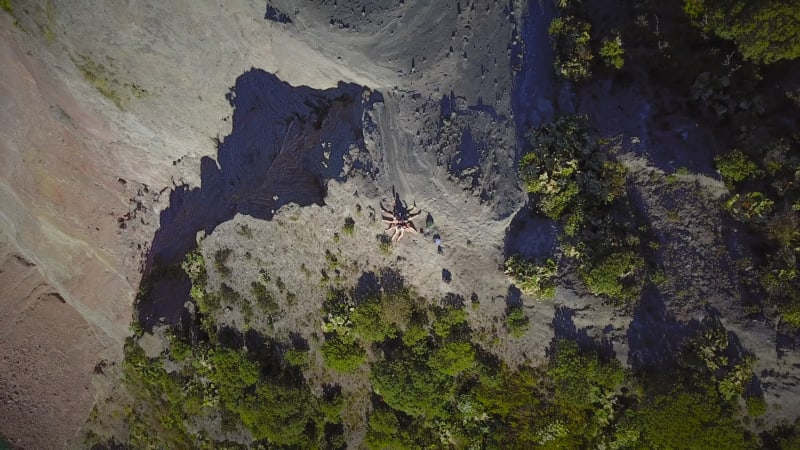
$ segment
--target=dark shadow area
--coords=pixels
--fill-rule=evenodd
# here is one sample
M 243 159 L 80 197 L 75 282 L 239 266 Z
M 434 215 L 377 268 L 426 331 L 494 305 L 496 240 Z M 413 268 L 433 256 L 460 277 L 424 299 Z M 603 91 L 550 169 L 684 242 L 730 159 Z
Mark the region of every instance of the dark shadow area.
M 503 115 L 498 115 L 495 109 L 490 105 L 484 104 L 482 97 L 478 97 L 477 104 L 468 106 L 469 110 L 480 112 L 489 115 L 493 120 L 498 121 L 505 121 L 507 116 Z
M 361 303 L 366 300 L 373 298 L 377 298 L 380 294 L 381 286 L 378 277 L 374 272 L 370 271 L 371 272 L 363 272 L 359 278 L 352 295 L 353 301 L 357 304 Z
M 293 22 L 290 16 L 268 3 L 266 7 L 265 19 L 268 20 L 284 24 Z
M 450 308 L 463 308 L 465 305 L 465 298 L 461 295 L 449 292 L 442 298 L 441 302 L 443 306 Z
M 228 326 L 220 326 L 217 333 L 218 340 L 221 346 L 229 348 L 238 349 L 243 347 L 245 343 L 245 336 L 238 329 Z
M 442 279 L 445 283 L 450 283 L 452 280 L 452 273 L 447 269 L 443 268 L 441 273 Z
M 243 340 L 243 345 L 248 349 L 248 353 L 251 358 L 261 364 L 262 377 L 295 386 L 300 386 L 305 382 L 300 368 L 290 366 L 286 364 L 283 356 L 286 350 L 286 343 L 274 339 L 264 335 L 250 328 L 244 335 Z
M 554 92 L 553 55 L 548 30 L 550 22 L 557 12 L 553 2 L 530 1 L 527 14 L 522 17 L 521 24 L 517 27 L 521 30 L 517 40 L 526 51 L 511 53 L 517 56 L 517 61 L 512 61 L 512 66 L 516 71 L 511 99 L 511 103 L 519 142 L 523 143 L 525 135 L 530 128 L 539 126 L 553 118 L 554 112 L 552 93 Z M 520 144 L 519 149 L 525 148 Z
M 450 164 L 449 171 L 453 174 L 459 174 L 464 170 L 470 168 L 479 168 L 480 164 L 480 155 L 470 127 L 466 126 L 462 131 L 461 140 L 457 147 L 457 152 L 454 156 Z
M 449 118 L 456 110 L 456 99 L 455 95 L 452 90 L 449 96 L 444 94 L 440 102 L 440 119 Z
M 305 351 L 309 351 L 310 347 L 307 340 L 300 334 L 296 332 L 289 332 L 289 338 L 293 349 L 298 350 Z
M 234 109 L 232 133 L 218 145 L 217 161 L 207 157 L 201 161 L 201 183 L 199 188 L 177 187 L 170 193 L 170 205 L 160 214 L 160 227 L 153 238 L 142 278 L 147 281 L 158 267 L 177 265 L 196 244 L 196 234 L 202 230 L 208 236 L 219 224 L 231 219 L 238 213 L 269 221 L 277 209 L 290 202 L 300 205 L 323 204 L 326 179 L 343 179 L 344 156 L 353 144 L 363 147 L 362 115 L 365 106 L 362 100 L 363 86 L 341 83 L 337 88 L 325 90 L 291 86 L 271 74 L 255 68 L 237 77 L 236 83 L 227 97 Z M 179 288 L 163 287 L 157 280 L 152 282 L 151 296 L 140 301 L 140 305 L 149 304 L 148 309 L 139 308 L 139 321 L 148 330 L 162 317 L 168 323 L 175 323 L 184 303 L 188 300 L 188 286 L 184 281 Z
M 639 303 L 633 314 L 633 319 L 629 325 L 627 335 L 629 347 L 628 363 L 635 369 L 658 370 L 676 369 L 679 365 L 679 359 L 685 340 L 696 334 L 701 328 L 701 324 L 695 320 L 685 323 L 681 323 L 667 311 L 662 296 L 652 287 L 646 287 Z
M 522 307 L 523 305 L 521 296 L 521 292 L 515 285 L 509 285 L 506 299 L 506 303 L 507 307 Z
M 791 352 L 796 352 L 800 347 L 800 332 L 794 329 L 790 326 L 785 326 L 783 327 L 779 327 L 778 332 L 776 335 L 776 347 L 778 358 L 782 358 Z
M 532 212 L 530 202 L 517 212 L 506 231 L 504 242 L 504 255 L 509 256 L 520 253 L 524 258 L 533 259 L 540 259 L 552 256 L 555 249 L 558 234 L 555 222 L 547 218 Z
M 555 315 L 552 322 L 554 333 L 554 342 L 558 340 L 564 339 L 576 342 L 581 349 L 592 351 L 607 359 L 615 358 L 615 354 L 611 342 L 605 337 L 598 341 L 591 337 L 585 329 L 578 330 L 573 320 L 575 313 L 573 309 L 563 306 L 558 306 L 555 311 Z
M 380 272 L 380 286 L 385 293 L 392 294 L 400 292 L 405 288 L 404 284 L 404 280 L 401 274 L 398 270 L 387 267 L 383 267 Z
M 428 231 L 432 230 L 435 224 L 434 218 L 433 217 L 429 211 L 426 216 L 426 227 Z

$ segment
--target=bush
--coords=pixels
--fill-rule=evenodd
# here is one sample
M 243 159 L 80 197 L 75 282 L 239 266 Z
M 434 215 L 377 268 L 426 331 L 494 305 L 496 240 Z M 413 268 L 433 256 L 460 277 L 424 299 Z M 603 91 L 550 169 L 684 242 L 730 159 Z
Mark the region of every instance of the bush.
M 724 203 L 724 208 L 730 212 L 737 220 L 746 221 L 755 219 L 761 221 L 765 220 L 774 207 L 774 201 L 761 192 L 750 192 L 743 195 L 737 193 Z
M 641 431 L 641 441 L 637 447 L 648 448 L 674 448 L 677 444 L 682 448 L 711 449 L 744 449 L 749 447 L 744 438 L 743 430 L 737 425 L 734 414 L 730 411 L 723 409 L 715 399 L 684 391 L 677 391 L 669 395 L 656 397 L 650 404 L 638 412 L 636 420 Z
M 369 416 L 367 434 L 365 440 L 368 448 L 373 449 L 408 449 L 427 448 L 427 446 L 423 446 L 418 433 L 413 433 L 414 430 L 410 430 L 407 423 L 402 426 L 396 415 L 393 411 L 386 409 L 378 409 L 371 412 Z
M 608 151 L 600 149 L 600 144 L 590 135 L 587 116 L 564 116 L 533 131 L 528 136 L 532 149 L 521 158 L 519 171 L 526 190 L 539 198 L 538 208 L 546 216 L 553 219 L 561 219 L 568 210 L 575 218 L 583 219 L 582 211 L 588 207 L 604 207 L 623 194 L 626 171 L 622 165 L 609 159 Z M 571 225 L 576 230 L 580 225 L 576 223 Z
M 557 265 L 553 259 L 548 259 L 539 264 L 534 261 L 525 259 L 520 255 L 516 254 L 508 258 L 505 263 L 505 273 L 509 275 L 513 278 L 516 285 L 525 293 L 541 299 L 552 299 L 555 294 L 555 277 L 557 273 Z
M 599 53 L 607 66 L 612 67 L 618 70 L 624 66 L 624 51 L 621 38 L 620 36 L 616 36 L 612 39 L 604 39 Z
M 352 339 L 342 337 L 337 335 L 323 343 L 321 349 L 323 358 L 326 366 L 343 373 L 352 373 L 366 361 L 366 352 L 359 344 Z
M 643 280 L 640 273 L 644 270 L 645 263 L 641 255 L 629 250 L 625 250 L 612 253 L 600 259 L 595 264 L 581 268 L 579 272 L 585 284 L 592 294 L 600 296 L 605 296 L 616 302 L 628 302 L 636 300 L 640 294 L 643 287 Z
M 356 306 L 349 316 L 353 324 L 353 331 L 359 336 L 365 340 L 371 342 L 380 342 L 388 338 L 394 337 L 396 329 L 389 323 L 382 318 L 382 308 L 379 299 L 371 299 Z
M 309 365 L 309 358 L 308 351 L 304 350 L 299 350 L 291 349 L 287 350 L 284 357 L 288 364 L 295 367 L 304 368 Z
M 355 224 L 354 220 L 350 217 L 349 217 L 345 219 L 342 231 L 344 235 L 351 236 L 354 234 L 354 228 Z
M 505 325 L 510 334 L 515 338 L 520 338 L 526 333 L 529 327 L 529 319 L 520 306 L 514 306 L 507 309 L 505 321 Z
M 562 413 L 563 420 L 571 434 L 578 436 L 586 442 L 592 442 L 603 438 L 602 434 L 604 429 L 614 422 L 615 416 L 614 399 L 626 378 L 625 371 L 616 359 L 604 361 L 595 353 L 581 351 L 576 342 L 561 339 L 555 342 L 552 348 L 552 354 L 547 373 L 555 385 L 554 403 Z
M 230 268 L 226 266 L 227 261 L 232 254 L 232 250 L 226 248 L 217 250 L 214 255 L 214 263 L 215 269 L 222 277 L 226 277 L 230 276 L 232 272 Z
M 795 2 L 776 0 L 755 2 L 744 0 L 684 0 L 684 9 L 688 16 L 695 20 L 700 27 L 723 38 L 733 40 L 745 58 L 758 62 L 769 63 L 781 60 L 792 60 L 800 55 L 800 9 Z
M 440 338 L 445 339 L 449 337 L 455 331 L 466 328 L 467 324 L 466 323 L 467 313 L 461 308 L 444 308 L 437 311 L 437 319 L 432 325 L 434 333 Z
M 455 376 L 466 370 L 472 369 L 476 363 L 475 359 L 476 355 L 475 350 L 471 344 L 467 342 L 451 342 L 444 345 L 432 353 L 428 361 L 428 366 L 433 370 L 449 376 Z
M 268 439 L 273 445 L 285 447 L 294 446 L 302 448 L 314 448 L 318 446 L 319 429 L 322 421 L 321 416 L 317 408 L 317 403 L 307 386 L 299 387 L 282 385 L 270 383 L 261 383 L 253 393 L 248 395 L 233 408 L 239 415 L 243 423 L 248 429 L 256 440 Z
M 557 74 L 573 81 L 581 81 L 590 78 L 591 74 L 590 68 L 593 57 L 590 46 L 590 24 L 572 16 L 553 18 L 548 30 L 551 37 L 555 54 L 554 66 Z
M 729 184 L 737 183 L 749 179 L 755 179 L 761 176 L 763 173 L 754 162 L 749 159 L 745 154 L 738 150 L 736 150 L 725 155 L 718 156 L 714 158 L 717 169 L 724 181 Z
M 370 377 L 374 392 L 382 398 L 384 402 L 392 408 L 414 417 L 423 417 L 429 420 L 448 418 L 448 403 L 452 400 L 453 392 L 452 378 L 439 372 L 431 370 L 426 362 L 420 356 L 405 352 L 394 359 L 381 361 L 373 365 Z
M 746 396 L 746 402 L 747 412 L 750 417 L 760 417 L 766 414 L 767 410 L 767 405 L 763 397 L 759 396 Z

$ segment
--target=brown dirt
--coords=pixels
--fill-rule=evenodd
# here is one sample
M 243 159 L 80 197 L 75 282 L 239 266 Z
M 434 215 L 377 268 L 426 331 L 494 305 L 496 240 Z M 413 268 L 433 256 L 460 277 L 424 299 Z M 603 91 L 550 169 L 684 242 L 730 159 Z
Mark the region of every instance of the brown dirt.
M 26 449 L 64 447 L 86 420 L 94 400 L 94 389 L 92 385 L 92 372 L 102 348 L 94 330 L 42 277 L 35 264 L 16 253 L 4 233 L 0 233 L 0 282 L 3 287 L 0 299 L 0 403 L 0 436 L 6 436 L 15 447 Z

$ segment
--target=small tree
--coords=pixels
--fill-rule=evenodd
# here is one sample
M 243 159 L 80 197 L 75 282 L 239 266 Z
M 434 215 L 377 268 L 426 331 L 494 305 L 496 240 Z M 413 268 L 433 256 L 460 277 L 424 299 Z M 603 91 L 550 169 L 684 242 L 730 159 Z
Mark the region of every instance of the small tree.
M 643 287 L 643 283 L 640 272 L 644 270 L 645 262 L 640 255 L 632 251 L 625 250 L 612 253 L 600 259 L 595 263 L 582 268 L 579 272 L 589 290 L 595 295 L 606 296 L 616 302 L 628 302 L 636 300 L 640 294 Z
M 589 32 L 591 27 L 589 23 L 572 16 L 554 18 L 550 25 L 549 33 L 553 41 L 553 47 L 556 53 L 554 65 L 557 73 L 565 78 L 574 81 L 581 81 L 590 78 L 591 74 L 590 68 L 593 57 L 590 46 L 590 36 Z
M 599 53 L 606 65 L 610 67 L 613 67 L 618 70 L 624 66 L 624 50 L 621 37 L 618 35 L 611 39 L 604 39 Z
M 781 60 L 791 60 L 800 56 L 800 8 L 795 1 L 775 0 L 749 1 L 745 0 L 684 0 L 684 9 L 688 16 L 695 20 L 698 26 L 723 38 L 733 40 L 745 58 L 762 63 L 770 63 Z
M 516 254 L 508 258 L 505 263 L 505 273 L 513 278 L 515 283 L 523 292 L 541 299 L 552 299 L 555 294 L 555 284 L 554 279 L 557 273 L 557 263 L 552 259 L 548 259 L 540 263 L 530 260 L 525 259 L 520 255 Z
M 520 306 L 514 306 L 507 309 L 505 323 L 507 329 L 513 338 L 520 338 L 526 333 L 529 327 L 529 319 L 525 314 L 523 310 Z
M 714 160 L 718 171 L 725 182 L 730 185 L 736 183 L 749 179 L 755 179 L 759 177 L 763 174 L 756 164 L 743 153 L 739 150 L 735 150 L 727 154 L 715 157 Z
M 343 373 L 353 373 L 366 359 L 366 352 L 356 341 L 348 336 L 343 337 L 336 335 L 324 343 L 321 348 L 323 358 L 326 366 Z

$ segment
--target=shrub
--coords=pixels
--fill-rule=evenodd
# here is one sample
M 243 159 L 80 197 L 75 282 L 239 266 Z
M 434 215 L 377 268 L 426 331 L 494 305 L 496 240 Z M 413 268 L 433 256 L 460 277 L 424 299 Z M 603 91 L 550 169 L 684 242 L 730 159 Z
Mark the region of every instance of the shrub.
M 596 354 L 582 352 L 576 342 L 561 339 L 555 342 L 552 353 L 551 361 L 547 372 L 556 385 L 556 401 L 564 411 L 576 414 L 572 421 L 580 422 L 582 417 L 588 414 L 593 414 L 599 419 L 599 415 L 603 413 L 602 406 L 610 406 L 610 401 L 626 378 L 625 372 L 617 360 L 603 361 Z
M 548 30 L 551 37 L 555 54 L 554 66 L 557 74 L 573 81 L 587 80 L 591 75 L 590 68 L 593 57 L 590 46 L 590 24 L 572 16 L 553 18 Z
M 226 263 L 232 253 L 232 249 L 218 249 L 214 255 L 214 265 L 215 269 L 221 276 L 226 277 L 231 276 L 231 269 L 226 266 Z
M 714 399 L 697 394 L 678 390 L 668 395 L 657 397 L 638 412 L 636 420 L 641 431 L 641 441 L 639 447 L 646 448 L 672 448 L 679 443 L 682 448 L 690 448 L 743 449 L 748 448 L 743 431 L 736 423 L 735 415 L 725 409 Z
M 621 37 L 617 35 L 612 39 L 604 39 L 599 53 L 607 66 L 612 67 L 618 70 L 624 66 L 624 51 Z
M 718 156 L 714 158 L 717 169 L 724 181 L 729 184 L 737 183 L 749 179 L 755 179 L 761 176 L 763 173 L 754 162 L 749 159 L 746 155 L 739 150 L 736 150 L 725 155 Z
M 508 308 L 506 312 L 505 325 L 510 334 L 515 338 L 520 338 L 526 333 L 529 327 L 529 319 L 520 306 L 514 306 Z
M 387 255 L 391 254 L 391 238 L 385 234 L 380 234 L 376 236 L 379 243 L 379 248 L 382 254 Z
M 432 325 L 434 333 L 439 337 L 443 339 L 447 338 L 456 330 L 466 327 L 466 323 L 467 313 L 461 308 L 442 308 L 437 313 L 437 319 Z
M 345 219 L 342 231 L 344 235 L 351 236 L 354 234 L 354 228 L 355 224 L 354 220 L 350 217 L 349 217 Z
M 688 16 L 695 20 L 698 26 L 723 38 L 733 40 L 745 58 L 758 62 L 771 63 L 780 60 L 791 60 L 800 56 L 800 15 L 800 9 L 794 1 L 771 1 L 755 2 L 744 0 L 684 0 L 684 9 Z
M 730 212 L 737 220 L 744 221 L 755 219 L 760 220 L 764 220 L 774 207 L 774 201 L 761 192 L 750 192 L 743 195 L 737 193 L 724 203 L 724 208 Z
M 353 324 L 353 331 L 365 340 L 371 342 L 380 342 L 387 338 L 391 338 L 395 336 L 396 329 L 389 323 L 382 318 L 382 308 L 379 299 L 371 299 L 356 306 L 349 317 Z
M 395 409 L 413 417 L 424 417 L 430 420 L 438 418 L 443 419 L 449 416 L 447 407 L 453 396 L 453 389 L 452 378 L 437 371 L 433 371 L 418 355 L 405 352 L 394 359 L 381 361 L 373 365 L 370 377 L 374 392 L 381 397 L 386 404 Z
M 297 367 L 303 368 L 307 366 L 309 362 L 309 358 L 308 351 L 291 349 L 287 350 L 284 357 L 288 364 L 292 366 Z
M 600 296 L 605 296 L 616 302 L 628 302 L 636 300 L 640 294 L 643 287 L 643 280 L 640 273 L 644 270 L 645 263 L 641 255 L 629 250 L 622 250 L 610 254 L 599 259 L 595 264 L 581 268 L 579 272 L 585 284 L 592 294 Z
M 234 411 L 238 413 L 242 422 L 248 429 L 256 440 L 268 439 L 274 446 L 289 447 L 312 448 L 317 447 L 318 433 L 321 418 L 317 407 L 317 403 L 307 386 L 300 387 L 280 385 L 271 383 L 262 383 L 256 388 L 254 393 L 248 395 L 234 407 Z
M 613 201 L 624 193 L 625 169 L 620 163 L 609 160 L 608 150 L 601 150 L 600 145 L 589 133 L 588 117 L 584 116 L 563 116 L 557 120 L 532 131 L 528 136 L 532 149 L 521 158 L 519 171 L 526 190 L 539 198 L 538 208 L 546 216 L 553 219 L 561 219 L 568 210 L 571 214 L 571 219 L 583 220 L 583 210 L 589 207 L 602 207 Z M 580 223 L 572 223 L 573 232 L 579 228 Z
M 352 373 L 366 361 L 366 351 L 353 339 L 337 335 L 323 343 L 321 349 L 323 358 L 326 366 L 343 373 Z
M 251 283 L 251 294 L 255 302 L 263 312 L 269 314 L 278 311 L 279 306 L 265 285 L 261 282 L 254 282 Z
M 428 361 L 428 366 L 433 370 L 449 376 L 455 376 L 466 370 L 473 368 L 477 362 L 475 360 L 476 354 L 475 350 L 471 344 L 467 342 L 451 342 L 444 345 L 432 353 Z
M 412 449 L 421 448 L 422 444 L 419 434 L 413 432 L 414 430 L 409 430 L 408 424 L 401 425 L 395 413 L 387 408 L 383 408 L 372 411 L 369 416 L 367 434 L 365 440 L 368 448 L 375 449 Z
M 229 405 L 233 406 L 243 399 L 247 389 L 256 384 L 260 377 L 260 366 L 249 359 L 244 351 L 240 351 L 221 348 L 210 354 L 209 360 L 213 368 L 209 377 L 218 388 L 221 399 Z
M 541 299 L 550 299 L 554 297 L 555 293 L 555 284 L 554 280 L 557 273 L 557 265 L 553 259 L 548 259 L 539 264 L 534 261 L 525 259 L 520 255 L 516 254 L 508 258 L 505 263 L 505 273 L 509 275 L 513 278 L 516 285 L 525 293 Z
M 746 402 L 747 412 L 750 417 L 760 417 L 766 414 L 767 409 L 767 405 L 763 397 L 759 396 L 746 396 Z

